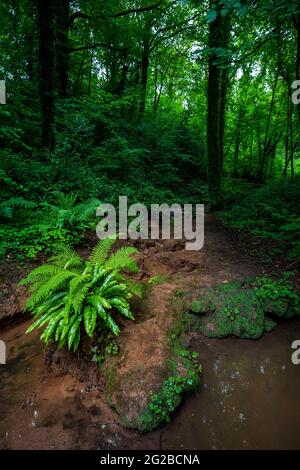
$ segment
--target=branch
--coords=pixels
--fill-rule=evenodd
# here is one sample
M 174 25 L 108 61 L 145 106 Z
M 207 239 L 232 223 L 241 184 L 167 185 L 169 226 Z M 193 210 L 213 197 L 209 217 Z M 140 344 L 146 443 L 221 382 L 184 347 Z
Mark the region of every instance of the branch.
M 160 1 L 152 5 L 147 6 L 138 8 L 134 8 L 130 9 L 110 15 L 98 15 L 92 16 L 79 11 L 76 12 L 70 16 L 70 25 L 78 18 L 88 19 L 89 20 L 96 19 L 100 19 L 104 21 L 106 20 L 113 19 L 129 15 L 134 13 L 138 13 L 138 14 L 153 10 L 157 8 L 162 4 L 163 0 L 160 0 Z
M 261 39 L 257 41 L 258 43 L 254 48 L 243 56 L 238 59 L 232 59 L 221 61 L 220 61 L 215 62 L 219 65 L 238 64 L 243 62 L 248 58 L 254 54 L 271 39 L 272 39 L 272 34 L 276 32 L 278 28 L 278 26 L 276 26 L 270 31 L 264 39 Z
M 112 50 L 118 52 L 124 51 L 129 49 L 129 47 L 123 47 L 119 48 L 105 43 L 95 43 L 95 44 L 84 46 L 83 46 L 76 48 L 71 48 L 69 49 L 69 53 L 77 52 L 81 51 L 94 49 L 99 48 L 107 48 Z
M 151 5 L 146 7 L 134 8 L 117 13 L 111 16 L 110 18 L 116 18 L 129 15 L 129 14 L 136 13 L 141 13 L 152 10 L 157 8 L 161 5 L 163 0 L 161 0 L 155 4 Z
M 191 21 L 202 15 L 202 12 L 198 13 L 187 19 L 174 25 L 168 26 L 167 27 L 158 29 L 153 36 L 152 40 L 151 40 L 150 44 L 155 41 L 155 38 L 161 33 L 163 33 L 171 30 L 180 26 L 185 25 Z M 189 27 L 192 25 L 188 25 Z
M 151 52 L 162 42 L 172 38 L 185 31 L 189 29 L 192 29 L 206 24 L 206 22 L 204 22 L 199 25 L 188 25 L 180 29 L 178 29 L 174 31 L 170 34 L 168 36 L 164 36 L 157 39 L 156 41 L 152 41 L 152 44 L 149 50 Z

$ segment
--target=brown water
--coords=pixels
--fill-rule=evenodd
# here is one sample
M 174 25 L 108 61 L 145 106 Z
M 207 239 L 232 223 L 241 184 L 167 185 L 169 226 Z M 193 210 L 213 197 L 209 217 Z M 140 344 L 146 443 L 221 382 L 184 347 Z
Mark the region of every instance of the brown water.
M 218 340 L 193 341 L 193 346 L 200 354 L 203 370 L 203 381 L 200 391 L 184 403 L 173 425 L 167 427 L 162 437 L 162 447 L 168 449 L 182 448 L 195 449 L 261 449 L 300 448 L 300 366 L 296 366 L 291 363 L 291 344 L 293 340 L 300 337 L 300 323 L 294 321 L 279 326 L 274 332 L 264 335 L 262 339 L 255 341 L 234 339 Z
M 70 376 L 56 377 L 45 368 L 41 346 L 35 334 L 24 336 L 25 323 L 15 326 L 1 333 L 1 338 L 8 343 L 8 364 L 0 367 L 0 448 L 28 449 L 55 448 L 63 449 L 78 448 L 123 449 L 127 448 L 146 449 L 257 449 L 300 448 L 300 367 L 291 363 L 291 343 L 296 339 L 300 339 L 300 321 L 292 321 L 280 324 L 272 333 L 265 334 L 260 340 L 254 341 L 233 339 L 211 340 L 195 335 L 191 347 L 199 352 L 203 369 L 202 384 L 198 392 L 186 399 L 170 424 L 152 433 L 141 435 L 135 432 L 126 430 L 119 424 L 116 416 L 105 403 L 101 390 L 89 390 Z

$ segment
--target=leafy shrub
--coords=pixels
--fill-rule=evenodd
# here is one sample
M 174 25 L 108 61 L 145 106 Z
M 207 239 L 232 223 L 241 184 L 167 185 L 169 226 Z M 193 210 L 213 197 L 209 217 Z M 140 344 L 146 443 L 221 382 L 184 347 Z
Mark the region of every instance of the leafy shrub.
M 66 246 L 56 255 L 52 257 L 49 263 L 33 270 L 25 279 L 21 281 L 21 285 L 29 285 L 31 296 L 26 305 L 26 310 L 32 312 L 34 317 L 34 322 L 26 332 L 30 332 L 37 328 L 46 327 L 40 337 L 46 344 L 53 339 L 58 342 L 58 349 L 66 345 L 76 351 L 84 332 L 91 337 L 98 329 L 108 328 L 114 335 L 118 335 L 120 331 L 119 327 L 112 315 L 112 311 L 118 312 L 128 318 L 134 319 L 128 301 L 132 294 L 140 295 L 140 287 L 119 273 L 125 269 L 134 272 L 138 271 L 138 267 L 135 261 L 131 256 L 137 251 L 129 246 L 121 248 L 109 257 L 114 240 L 108 238 L 99 242 L 94 249 L 89 259 L 85 261 L 75 252 Z
M 290 280 L 290 273 L 285 273 L 282 279 L 274 280 L 268 276 L 262 276 L 257 278 L 253 283 L 255 292 L 262 304 L 265 312 L 281 317 L 291 317 L 296 314 L 300 314 L 300 299 L 298 294 L 296 293 Z
M 36 203 L 32 201 L 28 201 L 21 197 L 15 197 L 7 200 L 0 204 L 0 216 L 5 217 L 5 223 L 0 226 L 0 233 L 1 237 L 6 243 L 6 251 L 11 253 L 21 260 L 25 258 L 35 259 L 40 252 L 49 253 L 53 252 L 57 244 L 63 242 L 71 244 L 79 243 L 83 239 L 85 230 L 96 227 L 96 209 L 100 202 L 98 199 L 94 198 L 81 202 L 77 202 L 78 194 L 76 193 L 65 194 L 59 191 L 55 191 L 48 195 L 48 201 Z M 26 220 L 22 224 L 21 228 L 19 224 L 21 220 Z
M 300 175 L 286 179 L 280 179 L 270 182 L 262 187 L 256 188 L 252 185 L 246 183 L 242 184 L 234 181 L 232 185 L 233 189 L 228 189 L 224 199 L 228 203 L 230 208 L 221 212 L 221 217 L 226 224 L 232 227 L 244 230 L 249 230 L 254 235 L 264 237 L 271 237 L 289 248 L 291 257 L 298 256 L 300 252 L 300 225 L 299 221 L 300 207 Z M 236 184 L 238 188 L 243 189 L 235 192 Z
M 66 194 L 60 191 L 53 192 L 54 199 L 53 203 L 46 202 L 41 204 L 49 213 L 49 217 L 58 228 L 66 228 L 71 231 L 71 230 L 79 232 L 91 227 L 93 222 L 93 217 L 95 220 L 96 209 L 101 203 L 97 198 L 93 198 L 83 202 L 77 202 L 78 198 L 78 192 L 73 192 Z
M 36 259 L 41 252 L 46 253 L 52 253 L 56 248 L 58 244 L 79 242 L 80 238 L 78 238 L 76 234 L 70 232 L 66 229 L 53 227 L 42 222 L 39 224 L 35 223 L 24 228 L 20 228 L 16 225 L 0 226 L 0 237 L 3 238 L 6 249 L 5 252 L 11 254 L 19 261 L 25 262 L 23 258 Z
M 280 227 L 282 239 L 287 242 L 290 246 L 291 247 L 290 254 L 289 252 L 291 259 L 300 255 L 300 217 L 295 218 L 291 217 L 289 217 L 290 222 Z

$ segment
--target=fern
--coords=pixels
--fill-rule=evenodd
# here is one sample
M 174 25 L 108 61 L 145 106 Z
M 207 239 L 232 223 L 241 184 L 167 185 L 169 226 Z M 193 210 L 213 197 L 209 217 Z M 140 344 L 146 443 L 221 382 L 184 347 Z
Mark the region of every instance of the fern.
M 104 263 L 108 257 L 112 247 L 115 241 L 115 238 L 111 237 L 99 241 L 93 250 L 92 253 L 90 260 L 91 264 L 96 265 L 100 265 L 104 264 Z
M 104 268 L 108 270 L 121 270 L 126 269 L 132 272 L 138 272 L 138 267 L 136 261 L 130 257 L 133 254 L 138 253 L 136 249 L 132 247 L 123 247 L 111 256 L 105 263 Z
M 71 246 L 62 245 L 58 247 L 58 252 L 50 258 L 50 262 L 51 261 L 53 265 L 64 268 L 68 267 L 69 269 L 72 268 L 82 268 L 83 263 L 81 258 L 77 253 L 77 252 L 70 247 Z
M 136 262 L 131 256 L 138 250 L 131 248 L 121 248 L 109 257 L 109 254 L 115 240 L 110 237 L 98 243 L 87 261 L 82 260 L 78 254 L 69 247 L 61 247 L 60 251 L 50 259 L 49 264 L 36 268 L 24 279 L 19 284 L 27 286 L 32 295 L 26 305 L 26 309 L 32 312 L 34 321 L 26 332 L 30 332 L 37 328 L 45 328 L 40 338 L 47 344 L 50 340 L 55 340 L 59 348 L 66 346 L 70 349 L 76 350 L 80 343 L 82 332 L 85 331 L 88 336 L 92 336 L 100 329 L 108 329 L 115 335 L 120 334 L 120 329 L 114 318 L 114 314 L 118 313 L 129 319 L 134 319 L 128 300 L 134 295 L 142 295 L 138 284 L 127 278 L 119 271 L 127 270 L 135 272 L 139 269 Z
M 56 221 L 56 226 L 61 229 L 62 228 L 84 229 L 89 227 L 96 214 L 96 209 L 100 202 L 98 199 L 94 198 L 88 200 L 77 204 L 78 192 L 72 192 L 68 194 L 65 194 L 59 191 L 55 191 L 51 193 L 54 198 L 54 202 L 45 202 L 40 205 L 50 210 L 51 218 Z
M 14 209 L 18 209 L 31 210 L 35 208 L 36 208 L 37 204 L 32 201 L 27 200 L 22 197 L 13 197 L 1 203 L 0 204 L 0 216 L 2 216 L 6 218 L 12 218 L 14 211 Z

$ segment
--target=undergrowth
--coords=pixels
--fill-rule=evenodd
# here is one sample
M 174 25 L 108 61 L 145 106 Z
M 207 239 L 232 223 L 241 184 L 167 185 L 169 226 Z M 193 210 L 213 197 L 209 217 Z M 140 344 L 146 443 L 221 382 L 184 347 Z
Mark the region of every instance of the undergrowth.
M 232 180 L 232 190 L 227 184 L 225 195 L 225 204 L 229 207 L 220 213 L 225 224 L 234 228 L 250 231 L 253 235 L 265 238 L 271 238 L 277 241 L 279 248 L 283 251 L 288 250 L 290 259 L 300 256 L 300 175 L 289 178 L 283 178 L 272 181 L 260 187 Z

